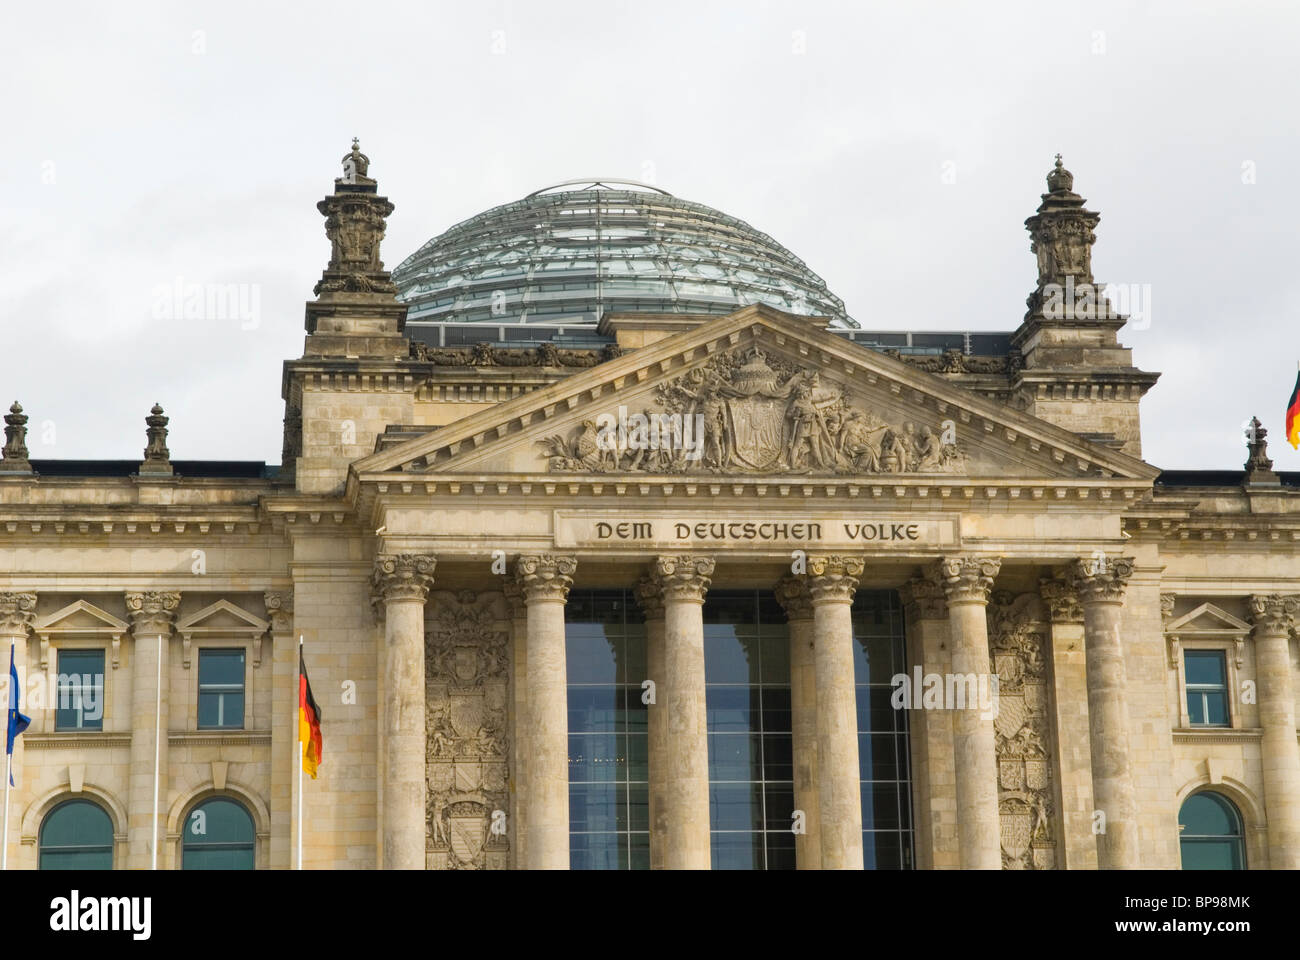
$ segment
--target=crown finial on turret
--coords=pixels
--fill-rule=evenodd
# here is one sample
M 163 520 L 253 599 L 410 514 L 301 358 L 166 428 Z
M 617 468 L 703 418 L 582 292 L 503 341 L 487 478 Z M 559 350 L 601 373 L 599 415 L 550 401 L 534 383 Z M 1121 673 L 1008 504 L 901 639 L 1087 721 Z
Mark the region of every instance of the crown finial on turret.
M 1064 168 L 1062 154 L 1058 153 L 1055 156 L 1055 166 L 1047 175 L 1047 181 L 1050 193 L 1071 193 L 1073 188 L 1073 176 L 1071 172 Z
M 344 172 L 341 182 L 351 184 L 375 184 L 376 181 L 368 177 L 369 158 L 359 150 L 359 138 L 353 137 L 351 151 L 343 156 L 342 161 Z

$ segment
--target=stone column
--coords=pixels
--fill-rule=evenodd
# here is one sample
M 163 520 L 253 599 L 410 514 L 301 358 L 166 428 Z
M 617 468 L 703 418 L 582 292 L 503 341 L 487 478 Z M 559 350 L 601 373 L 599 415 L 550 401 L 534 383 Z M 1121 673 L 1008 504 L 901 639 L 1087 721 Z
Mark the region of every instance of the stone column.
M 932 579 L 913 578 L 899 590 L 905 618 L 910 663 L 920 669 L 921 682 L 917 684 L 915 669 L 909 677 L 911 705 L 909 722 L 914 760 L 913 785 L 917 815 L 917 868 L 922 869 L 958 869 L 960 865 L 952 713 L 933 702 L 927 710 L 923 699 L 926 676 L 942 677 L 950 672 L 948 611 L 944 588 Z
M 1300 613 L 1300 596 L 1263 595 L 1249 597 L 1248 606 L 1254 630 L 1255 656 L 1259 690 L 1258 705 L 1262 731 L 1261 754 L 1270 869 L 1300 869 L 1300 748 L 1297 744 L 1295 705 L 1296 701 L 1288 639 Z
M 37 597 L 36 593 L 0 593 L 0 656 L 3 660 L 0 669 L 5 677 L 2 700 L 6 715 L 12 694 L 9 689 L 9 650 L 12 642 L 14 651 L 14 662 L 22 685 L 20 711 L 31 717 L 33 712 L 28 705 L 28 691 L 31 685 L 31 673 L 26 667 L 27 662 L 29 629 L 35 618 Z M 24 735 L 16 739 L 12 761 L 13 788 L 10 809 L 3 813 L 9 817 L 9 862 L 11 869 L 21 863 L 19 856 L 22 812 L 31 800 L 30 790 L 23 775 Z M 0 768 L 0 779 L 5 775 Z M 0 782 L 0 793 L 4 785 Z M 34 727 L 36 718 L 32 717 Z
M 982 708 L 978 698 L 991 682 L 986 610 L 993 581 L 1000 569 L 1001 560 L 994 557 L 945 557 L 933 568 L 932 575 L 944 588 L 949 611 L 952 673 L 957 677 L 973 677 L 976 703 L 948 704 L 952 711 L 960 865 L 962 869 L 1001 869 L 1001 832 L 997 788 L 997 768 L 992 705 Z M 967 682 L 965 689 L 970 692 L 973 686 Z
M 650 866 L 652 870 L 664 870 L 666 859 L 665 855 L 668 827 L 666 800 L 669 766 L 668 743 L 668 720 L 664 702 L 661 698 L 666 690 L 664 634 L 664 606 L 659 582 L 644 575 L 634 590 L 646 622 L 646 660 L 647 678 L 654 683 L 655 698 L 648 706 L 648 792 L 650 835 Z
M 1083 609 L 1091 759 L 1094 803 L 1104 818 L 1104 832 L 1098 832 L 1098 869 L 1137 869 L 1140 865 L 1140 850 L 1130 748 L 1125 665 L 1120 632 L 1120 616 L 1126 583 L 1134 570 L 1131 558 L 1080 558 L 1067 568 L 1067 577 Z
M 132 630 L 132 691 L 130 765 L 128 798 L 128 869 L 150 869 L 154 844 L 164 842 L 169 785 L 168 741 L 169 721 L 169 651 L 172 629 L 181 597 L 178 592 L 127 592 L 125 599 Z M 157 837 L 153 836 L 155 777 L 156 760 L 158 773 L 158 818 Z M 165 851 L 158 849 L 159 869 L 166 865 Z M 156 727 L 161 733 L 155 738 Z
M 385 633 L 383 728 L 384 735 L 382 852 L 384 869 L 424 869 L 426 865 L 426 709 L 424 616 L 426 599 L 433 580 L 435 561 L 432 556 L 405 554 L 375 556 L 372 588 L 384 605 Z
M 293 630 L 293 592 L 266 591 L 264 597 L 270 628 L 272 671 L 272 732 L 270 813 L 271 817 L 270 868 L 287 870 L 293 866 L 296 840 L 293 818 L 296 806 L 298 725 L 298 645 Z
M 511 746 L 511 778 L 510 823 L 508 834 L 511 841 L 511 863 L 513 869 L 525 869 L 527 864 L 526 843 L 526 817 L 523 800 L 527 793 L 527 760 L 530 750 L 528 733 L 526 688 L 527 668 L 527 609 L 522 588 L 516 579 L 506 578 L 502 586 L 510 621 L 511 664 L 509 693 L 509 742 Z
M 809 556 L 807 582 L 813 610 L 812 635 L 816 689 L 817 768 L 822 869 L 863 869 L 861 794 L 851 606 L 864 565 L 860 558 Z
M 666 822 L 664 860 L 665 869 L 711 869 L 711 857 L 706 699 L 702 606 L 714 568 L 713 559 L 699 556 L 662 556 L 656 559 L 652 576 L 660 588 L 664 610 L 664 687 L 660 704 L 667 714 L 667 779 L 661 816 Z
M 775 593 L 786 614 L 789 630 L 790 681 L 794 770 L 794 807 L 803 816 L 803 832 L 795 834 L 797 868 L 801 870 L 821 869 L 820 797 L 818 771 L 817 690 L 816 660 L 813 633 L 813 605 L 806 581 L 802 577 L 787 576 L 776 584 Z
M 577 564 L 573 557 L 546 555 L 519 556 L 515 573 L 526 603 L 526 702 L 529 745 L 527 791 L 523 805 L 527 835 L 525 843 L 528 869 L 569 869 L 570 840 L 567 702 L 567 674 L 564 608 Z

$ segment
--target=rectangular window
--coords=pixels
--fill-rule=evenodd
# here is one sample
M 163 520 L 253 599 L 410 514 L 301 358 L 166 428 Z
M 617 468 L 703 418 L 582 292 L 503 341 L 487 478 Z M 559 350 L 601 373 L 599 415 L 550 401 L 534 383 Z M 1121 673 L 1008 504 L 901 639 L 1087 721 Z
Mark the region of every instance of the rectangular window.
M 55 730 L 102 730 L 104 711 L 104 650 L 59 650 L 57 660 L 58 673 L 56 686 L 57 692 Z
M 244 725 L 245 673 L 245 652 L 241 649 L 200 649 L 199 656 L 198 728 L 203 729 L 242 729 Z
M 1187 650 L 1184 655 L 1185 677 L 1189 721 L 1192 726 L 1230 726 L 1226 666 L 1226 659 L 1223 651 L 1200 650 Z
M 864 864 L 866 869 L 911 869 L 913 865 L 913 832 L 911 798 L 909 713 L 892 708 L 893 676 L 906 673 L 905 632 L 902 608 L 896 591 L 859 590 L 852 606 L 861 781 Z
M 565 606 L 569 746 L 570 862 L 573 869 L 649 869 L 648 715 L 641 685 L 646 676 L 646 630 L 630 590 L 573 590 Z

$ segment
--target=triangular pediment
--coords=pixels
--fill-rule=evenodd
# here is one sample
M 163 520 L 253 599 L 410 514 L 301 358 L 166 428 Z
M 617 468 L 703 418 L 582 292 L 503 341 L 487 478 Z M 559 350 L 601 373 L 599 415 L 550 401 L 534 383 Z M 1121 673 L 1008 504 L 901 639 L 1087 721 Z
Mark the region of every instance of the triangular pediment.
M 804 318 L 757 304 L 716 319 L 360 460 L 352 468 L 355 479 L 392 472 L 463 475 L 695 475 L 701 477 L 922 477 L 1153 480 L 1158 469 L 890 357 L 841 338 Z M 602 447 L 601 434 L 617 438 L 613 450 Z
M 85 600 L 78 600 L 44 617 L 38 619 L 33 625 L 33 629 L 38 635 L 45 636 L 53 634 L 108 634 L 121 636 L 129 629 L 127 623 Z
M 1251 625 L 1209 602 L 1205 602 L 1165 626 L 1165 632 L 1169 634 L 1179 634 L 1190 637 L 1198 634 L 1208 636 L 1221 636 L 1249 634 L 1252 629 Z
M 215 602 L 179 620 L 176 624 L 176 631 L 183 634 L 206 634 L 225 633 L 259 635 L 269 629 L 270 624 L 224 599 Z

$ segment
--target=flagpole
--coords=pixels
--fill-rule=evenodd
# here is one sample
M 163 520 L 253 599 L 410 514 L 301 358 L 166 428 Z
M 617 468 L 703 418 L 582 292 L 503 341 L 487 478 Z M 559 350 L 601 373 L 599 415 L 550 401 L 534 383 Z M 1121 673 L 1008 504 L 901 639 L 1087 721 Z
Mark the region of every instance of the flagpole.
M 10 715 L 11 705 L 14 701 L 14 692 L 8 688 L 13 679 L 6 675 L 6 739 L 7 743 L 4 794 L 3 852 L 0 856 L 0 870 L 7 870 L 8 844 L 8 820 L 12 771 L 12 754 L 8 749 L 8 736 L 9 724 L 13 721 Z M 14 660 L 14 641 L 11 637 L 11 666 Z
M 157 870 L 158 852 L 158 813 L 160 778 L 160 747 L 161 705 L 162 679 L 162 648 L 163 638 L 161 632 L 158 637 L 157 664 L 156 708 L 155 737 L 155 769 L 153 803 L 152 850 L 151 865 L 151 870 Z
M 297 869 L 302 871 L 303 849 L 303 821 L 302 816 L 303 794 L 303 760 L 302 753 L 304 746 L 301 741 L 301 683 L 302 661 L 304 638 L 300 633 L 300 671 L 298 677 L 299 700 L 298 723 L 295 733 L 295 742 L 299 743 L 299 755 L 297 767 Z

